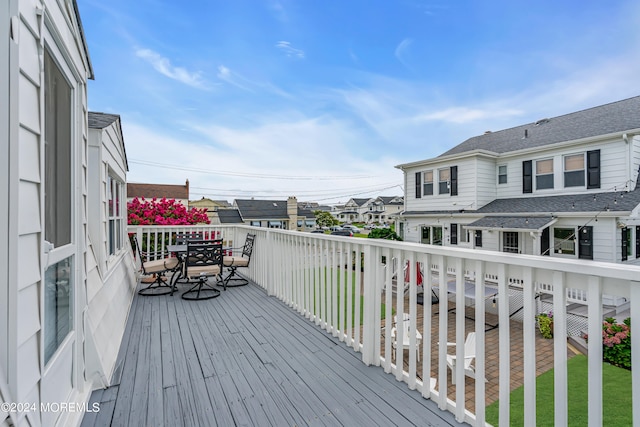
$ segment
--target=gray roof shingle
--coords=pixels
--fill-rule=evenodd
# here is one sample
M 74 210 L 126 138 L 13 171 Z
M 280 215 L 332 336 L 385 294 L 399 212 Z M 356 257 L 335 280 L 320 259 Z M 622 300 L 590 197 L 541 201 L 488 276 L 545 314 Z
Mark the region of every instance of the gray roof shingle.
M 287 200 L 264 200 L 242 199 L 236 199 L 235 202 L 238 209 L 241 215 L 244 220 L 273 219 L 288 220 L 287 207 Z M 306 209 L 297 208 L 297 215 L 312 218 L 314 217 L 313 211 Z
M 482 218 L 467 225 L 464 226 L 467 228 L 497 228 L 517 230 L 530 230 L 534 231 L 539 230 L 545 227 L 555 219 L 550 216 L 534 216 L 530 217 L 516 216 L 488 216 Z
M 102 129 L 108 126 L 114 122 L 120 119 L 120 115 L 111 114 L 96 112 L 88 112 L 88 122 L 89 128 L 96 129 Z
M 218 218 L 221 224 L 239 223 L 243 223 L 242 217 L 237 209 L 218 209 L 217 212 Z
M 497 153 L 505 153 L 523 149 L 539 147 L 557 143 L 630 130 L 640 128 L 640 95 L 631 98 L 548 119 L 544 119 L 512 128 L 488 133 L 470 138 L 442 154 L 440 157 L 462 153 L 475 150 L 485 150 Z M 525 130 L 528 135 L 525 139 Z

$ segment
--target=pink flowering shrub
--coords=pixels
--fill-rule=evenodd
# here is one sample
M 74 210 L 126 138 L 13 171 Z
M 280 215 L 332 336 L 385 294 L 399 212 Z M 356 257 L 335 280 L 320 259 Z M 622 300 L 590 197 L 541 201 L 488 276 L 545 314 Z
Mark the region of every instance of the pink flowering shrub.
M 631 370 L 631 341 L 630 318 L 625 319 L 623 323 L 617 323 L 614 318 L 607 318 L 603 323 L 602 331 L 603 353 L 603 360 L 613 365 Z
M 159 200 L 155 198 L 149 200 L 136 198 L 127 203 L 129 225 L 177 225 L 208 224 L 211 222 L 206 214 L 207 208 L 201 209 L 194 208 L 188 209 L 182 204 L 173 199 L 169 199 L 163 198 Z

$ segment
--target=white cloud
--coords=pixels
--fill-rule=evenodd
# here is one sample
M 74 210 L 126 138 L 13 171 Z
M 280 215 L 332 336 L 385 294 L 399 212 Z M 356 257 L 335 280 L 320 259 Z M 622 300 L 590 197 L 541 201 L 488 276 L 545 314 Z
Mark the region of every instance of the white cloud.
M 206 89 L 206 83 L 203 79 L 200 72 L 191 72 L 182 67 L 177 67 L 172 65 L 169 59 L 164 57 L 158 53 L 149 49 L 137 49 L 136 55 L 151 64 L 154 69 L 160 73 L 170 78 L 195 88 L 202 89 Z
M 481 109 L 477 109 L 462 107 L 453 107 L 431 113 L 420 115 L 416 117 L 416 121 L 441 121 L 459 124 L 495 118 L 502 118 L 522 115 L 522 111 L 515 109 L 504 109 L 504 110 L 492 108 Z
M 251 91 L 247 86 L 241 83 L 242 78 L 236 74 L 231 71 L 230 69 L 223 65 L 218 66 L 218 72 L 217 77 L 222 80 L 239 88 L 244 90 Z
M 287 41 L 278 41 L 275 46 L 284 52 L 286 56 L 300 59 L 305 59 L 305 51 L 292 47 L 291 43 Z

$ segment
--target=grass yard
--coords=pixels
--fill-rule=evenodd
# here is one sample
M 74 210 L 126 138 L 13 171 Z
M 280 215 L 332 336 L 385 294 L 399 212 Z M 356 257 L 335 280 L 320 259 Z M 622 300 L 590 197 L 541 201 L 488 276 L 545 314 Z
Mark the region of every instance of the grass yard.
M 603 425 L 610 426 L 632 426 L 631 399 L 631 372 L 603 362 Z M 569 383 L 568 396 L 568 411 L 569 426 L 586 426 L 588 422 L 588 358 L 583 355 L 577 355 L 567 361 Z M 536 420 L 536 426 L 554 426 L 554 406 L 553 369 L 537 377 L 536 396 L 537 403 Z M 510 426 L 524 426 L 524 388 L 520 387 L 512 392 L 510 396 Z M 486 408 L 486 421 L 494 426 L 498 426 L 499 402 L 495 402 Z

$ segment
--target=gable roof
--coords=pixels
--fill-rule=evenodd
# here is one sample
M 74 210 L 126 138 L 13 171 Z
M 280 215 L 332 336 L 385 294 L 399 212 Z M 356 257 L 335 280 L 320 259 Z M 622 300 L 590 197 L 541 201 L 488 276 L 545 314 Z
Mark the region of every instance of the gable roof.
M 385 205 L 402 205 L 404 204 L 403 199 L 401 196 L 379 196 L 378 199 L 382 201 Z
M 236 199 L 235 204 L 241 215 L 244 220 L 275 219 L 288 220 L 289 217 L 287 211 L 287 200 L 266 200 L 244 199 Z M 297 211 L 297 216 L 314 217 L 313 212 L 307 209 L 302 209 L 296 205 Z
M 147 199 L 154 198 L 181 199 L 189 199 L 189 191 L 188 180 L 186 185 L 155 184 L 133 183 L 127 183 L 127 197 L 132 198 L 139 197 L 143 197 Z
M 353 202 L 358 206 L 362 206 L 366 203 L 372 199 L 370 198 L 351 198 L 347 204 L 352 201 Z
M 562 142 L 626 131 L 640 128 L 640 96 L 631 98 L 548 119 L 543 119 L 508 129 L 488 133 L 470 138 L 439 156 L 440 157 L 458 154 L 476 150 L 485 150 L 500 154 L 523 149 L 539 147 Z
M 238 210 L 236 209 L 222 209 L 217 211 L 218 218 L 221 224 L 238 223 L 243 223 L 243 220 Z

